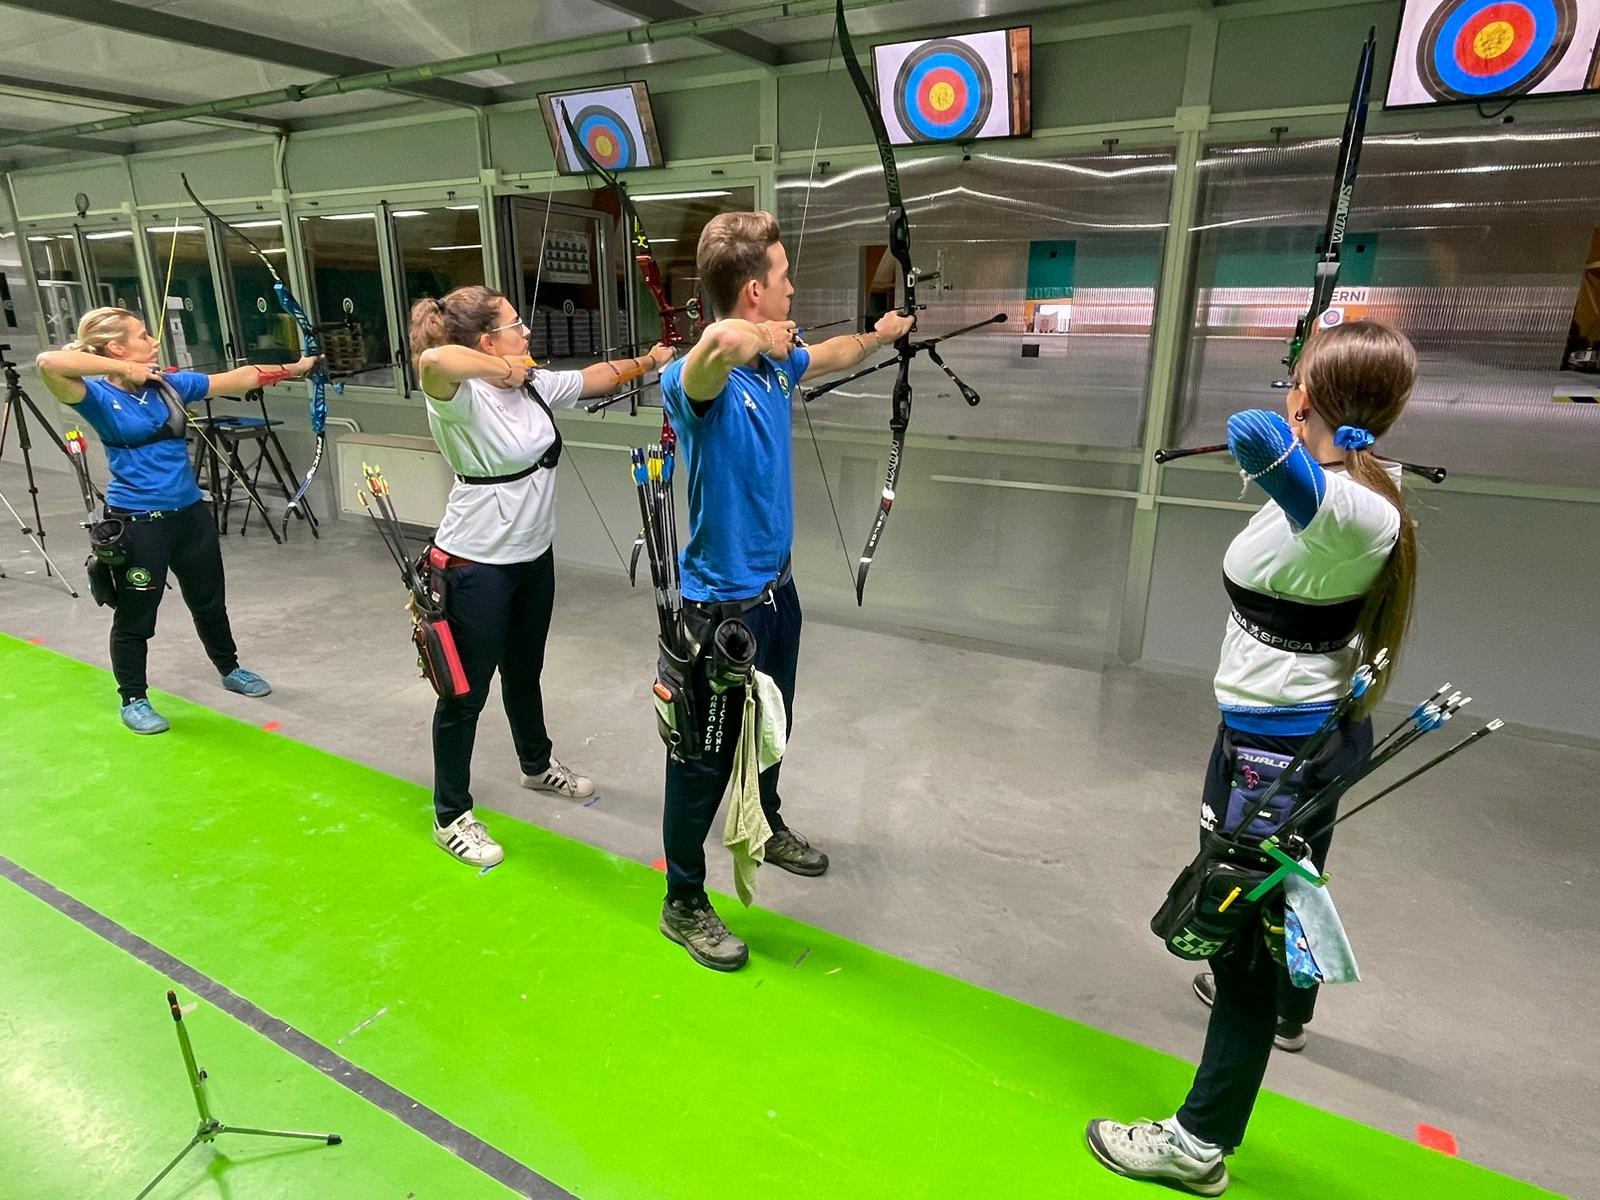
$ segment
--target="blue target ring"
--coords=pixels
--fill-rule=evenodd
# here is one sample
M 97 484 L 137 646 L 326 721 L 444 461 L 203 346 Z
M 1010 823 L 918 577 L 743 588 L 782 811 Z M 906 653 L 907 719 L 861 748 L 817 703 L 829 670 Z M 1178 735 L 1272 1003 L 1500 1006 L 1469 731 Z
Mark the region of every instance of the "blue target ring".
M 1575 0 L 1450 0 L 1431 15 L 1418 42 L 1417 67 L 1422 85 L 1438 100 L 1471 100 L 1492 96 L 1527 93 L 1550 75 L 1570 47 L 1577 23 Z
M 581 109 L 571 121 L 578 139 L 595 161 L 609 170 L 624 170 L 637 166 L 637 149 L 631 133 L 620 115 L 610 108 L 598 105 L 591 105 Z
M 894 85 L 895 114 L 906 134 L 915 142 L 954 141 L 975 136 L 989 117 L 994 91 L 986 64 L 969 45 L 953 39 L 935 39 L 915 49 L 901 64 Z

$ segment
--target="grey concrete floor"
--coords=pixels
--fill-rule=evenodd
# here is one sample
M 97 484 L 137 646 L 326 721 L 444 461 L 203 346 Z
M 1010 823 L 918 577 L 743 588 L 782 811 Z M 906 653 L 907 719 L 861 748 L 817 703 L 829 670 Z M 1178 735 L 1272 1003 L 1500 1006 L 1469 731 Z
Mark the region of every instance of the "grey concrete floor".
M 1164 954 L 1145 924 L 1193 847 L 1198 784 L 1216 723 L 1205 679 L 1125 668 L 1085 669 L 931 635 L 896 636 L 812 619 L 805 632 L 795 734 L 785 775 L 785 815 L 834 859 L 825 879 L 762 874 L 760 902 L 797 918 L 1186 1059 L 1197 1057 L 1207 1016 L 1188 988 L 1192 968 Z M 1367 978 L 1358 986 L 1328 990 L 1304 1054 L 1274 1056 L 1268 1087 L 1410 1139 L 1422 1121 L 1454 1132 L 1465 1158 L 1574 1196 L 1600 1196 L 1593 1124 L 1600 1111 L 1600 1045 L 1582 1011 L 1600 976 L 1597 912 L 1600 748 L 1504 732 L 1342 827 L 1331 860 L 1333 888 Z M 149 657 L 152 685 L 252 721 L 280 720 L 284 734 L 419 784 L 429 784 L 431 694 L 414 673 L 399 582 L 373 532 L 351 519 L 326 523 L 319 543 L 297 525 L 281 548 L 258 531 L 225 539 L 231 612 L 244 664 L 272 680 L 274 695 L 254 702 L 221 690 L 173 592 Z M 475 760 L 477 803 L 645 863 L 658 857 L 662 757 L 647 696 L 653 660 L 651 599 L 612 573 L 563 566 L 544 679 L 556 754 L 596 779 L 601 799 L 588 808 L 522 790 L 497 697 L 486 711 Z M 105 667 L 109 614 L 47 582 L 36 555 L 0 509 L 0 629 Z M 52 554 L 77 573 L 85 552 L 66 475 L 41 475 Z M 19 506 L 26 488 L 10 455 L 0 466 L 0 488 Z M 731 891 L 727 857 L 713 852 L 713 885 Z M 103 696 L 107 736 L 120 736 L 113 690 Z M 1151 1095 L 1148 1114 L 1170 1113 L 1182 1097 Z M 640 938 L 656 938 L 654 911 L 640 912 Z M 6 780 L 7 799 L 26 796 L 27 781 Z M 417 806 L 417 837 L 428 837 L 427 810 Z

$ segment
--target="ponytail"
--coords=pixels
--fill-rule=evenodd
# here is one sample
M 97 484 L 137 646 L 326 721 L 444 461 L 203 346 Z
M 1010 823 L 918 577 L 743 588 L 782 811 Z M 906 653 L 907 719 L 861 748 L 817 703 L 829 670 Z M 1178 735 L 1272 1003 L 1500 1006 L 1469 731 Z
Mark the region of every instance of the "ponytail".
M 505 297 L 489 288 L 473 285 L 455 289 L 441 299 L 426 297 L 416 302 L 411 309 L 409 335 L 413 367 L 419 369 L 420 355 L 427 350 L 443 345 L 453 344 L 474 347 L 479 337 L 493 329 L 499 318 L 499 302 Z
M 1414 527 L 1399 486 L 1370 448 L 1373 441 L 1387 432 L 1400 417 L 1416 383 L 1416 352 L 1407 337 L 1385 324 L 1364 320 L 1320 330 L 1308 343 L 1296 369 L 1317 414 L 1335 430 L 1349 477 L 1385 498 L 1399 513 L 1399 533 L 1393 550 L 1368 595 L 1356 629 L 1361 659 L 1368 659 L 1380 649 L 1387 648 L 1391 663 L 1360 701 L 1359 715 L 1368 715 L 1381 698 L 1387 682 L 1393 678 L 1411 617 L 1415 582 L 1416 544 Z

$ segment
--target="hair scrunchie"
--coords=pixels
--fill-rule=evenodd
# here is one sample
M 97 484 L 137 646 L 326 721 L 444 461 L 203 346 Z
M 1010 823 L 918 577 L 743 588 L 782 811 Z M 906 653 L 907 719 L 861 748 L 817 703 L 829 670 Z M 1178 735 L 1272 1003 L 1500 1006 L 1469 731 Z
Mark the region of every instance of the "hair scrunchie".
M 1376 440 L 1375 436 L 1365 428 L 1341 424 L 1335 431 L 1334 442 L 1337 447 L 1349 451 L 1359 451 L 1372 446 Z

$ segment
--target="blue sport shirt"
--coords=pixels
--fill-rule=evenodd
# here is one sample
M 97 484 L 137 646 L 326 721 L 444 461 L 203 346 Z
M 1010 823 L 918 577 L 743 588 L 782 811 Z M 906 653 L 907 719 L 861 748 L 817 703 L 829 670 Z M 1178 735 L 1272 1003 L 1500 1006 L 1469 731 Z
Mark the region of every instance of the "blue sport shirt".
M 107 505 L 136 512 L 167 511 L 185 508 L 201 500 L 201 493 L 191 469 L 185 439 L 171 438 L 131 449 L 105 445 L 111 481 L 106 491 Z M 104 442 L 135 443 L 151 437 L 167 423 L 169 409 L 152 383 L 132 393 L 99 376 L 82 379 L 86 389 L 86 398 L 73 408 Z M 207 374 L 182 371 L 164 375 L 185 406 L 204 400 L 210 384 Z
M 732 371 L 724 388 L 703 416 L 696 415 L 682 387 L 683 359 L 670 363 L 660 376 L 664 406 L 678 437 L 688 483 L 689 539 L 681 555 L 682 591 L 687 600 L 721 602 L 755 598 L 778 577 L 790 555 L 794 530 L 791 422 L 793 394 L 810 362 L 809 350 L 797 346 L 784 361 L 763 356 L 755 369 L 741 365 Z

